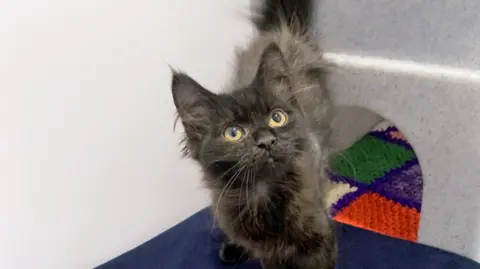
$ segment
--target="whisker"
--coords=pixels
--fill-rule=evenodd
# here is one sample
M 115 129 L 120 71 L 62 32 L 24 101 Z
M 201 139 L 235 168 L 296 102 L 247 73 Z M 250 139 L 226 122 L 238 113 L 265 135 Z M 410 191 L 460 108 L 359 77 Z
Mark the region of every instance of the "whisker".
M 240 191 L 238 197 L 238 207 L 242 206 L 241 205 L 241 200 L 242 196 L 243 188 L 245 182 L 244 177 L 241 184 Z
M 250 217 L 254 216 L 252 214 L 252 212 L 250 207 L 249 190 L 249 186 L 250 176 L 249 178 L 250 172 L 252 168 L 249 168 L 248 173 L 246 177 L 246 201 L 247 207 Z
M 242 171 L 244 169 L 245 165 L 235 172 L 224 187 L 221 192 L 217 201 L 215 205 L 214 216 L 214 220 L 212 226 L 212 233 L 216 223 L 216 218 L 215 218 L 218 214 L 218 207 L 220 203 L 221 199 L 223 195 L 229 188 L 234 182 L 237 177 Z M 231 170 L 240 163 L 237 163 L 237 164 L 230 168 L 225 174 L 230 170 Z

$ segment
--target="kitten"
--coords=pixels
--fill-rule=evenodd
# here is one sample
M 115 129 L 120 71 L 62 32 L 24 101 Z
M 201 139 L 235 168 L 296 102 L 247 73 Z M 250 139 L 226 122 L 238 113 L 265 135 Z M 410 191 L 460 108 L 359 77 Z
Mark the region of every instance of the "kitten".
M 217 223 L 227 236 L 220 253 L 220 258 L 225 262 L 237 263 L 251 257 L 260 259 L 265 269 L 334 269 L 336 262 L 336 240 L 332 223 L 327 214 L 324 199 L 324 188 L 328 181 L 324 171 L 327 153 L 325 144 L 328 138 L 332 107 L 325 85 L 327 71 L 321 52 L 314 41 L 310 26 L 314 0 L 265 0 L 253 20 L 259 33 L 246 49 L 238 52 L 236 68 L 231 86 L 223 93 L 215 95 L 184 73 L 174 71 L 172 81 L 172 92 L 179 117 L 185 129 L 184 153 L 195 160 L 202 166 L 204 173 L 203 180 L 212 193 L 212 209 Z

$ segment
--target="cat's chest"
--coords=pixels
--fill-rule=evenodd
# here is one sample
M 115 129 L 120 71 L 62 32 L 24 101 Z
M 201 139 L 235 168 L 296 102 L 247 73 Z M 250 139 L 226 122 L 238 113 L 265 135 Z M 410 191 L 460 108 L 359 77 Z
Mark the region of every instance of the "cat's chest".
M 246 204 L 232 216 L 237 218 L 238 222 L 235 226 L 236 230 L 245 236 L 253 240 L 264 240 L 269 237 L 275 237 L 284 234 L 290 227 L 295 220 L 295 211 L 292 207 L 292 203 L 293 196 L 292 192 L 283 188 L 267 187 L 269 186 L 260 184 L 254 191 Z

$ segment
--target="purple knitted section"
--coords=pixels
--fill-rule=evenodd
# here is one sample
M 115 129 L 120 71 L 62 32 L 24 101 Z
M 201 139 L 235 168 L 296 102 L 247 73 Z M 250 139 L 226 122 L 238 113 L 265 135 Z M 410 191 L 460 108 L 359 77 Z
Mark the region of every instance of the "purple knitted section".
M 391 199 L 418 209 L 420 212 L 423 192 L 422 172 L 419 163 L 415 163 L 412 165 L 398 170 L 394 173 L 389 174 L 384 180 L 378 182 L 372 189 L 382 195 Z

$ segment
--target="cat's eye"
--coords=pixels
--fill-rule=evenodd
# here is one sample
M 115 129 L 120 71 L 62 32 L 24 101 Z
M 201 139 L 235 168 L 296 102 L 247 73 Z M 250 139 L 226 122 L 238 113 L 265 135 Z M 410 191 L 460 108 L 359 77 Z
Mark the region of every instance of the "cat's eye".
M 275 110 L 271 113 L 269 121 L 269 126 L 272 128 L 277 128 L 282 127 L 285 125 L 286 125 L 288 119 L 287 114 L 283 111 L 279 109 Z
M 233 142 L 239 141 L 243 136 L 245 132 L 244 131 L 241 127 L 237 126 L 227 126 L 224 131 L 223 136 L 226 141 Z

